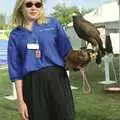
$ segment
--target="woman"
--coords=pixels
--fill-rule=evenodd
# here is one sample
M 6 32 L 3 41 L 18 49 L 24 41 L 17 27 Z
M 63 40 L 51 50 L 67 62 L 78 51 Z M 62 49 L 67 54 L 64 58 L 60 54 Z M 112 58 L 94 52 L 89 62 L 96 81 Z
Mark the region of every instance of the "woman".
M 70 87 L 69 81 L 64 66 L 64 59 L 67 54 L 72 48 L 68 38 L 65 33 L 63 29 L 60 25 L 58 21 L 52 18 L 45 17 L 43 6 L 43 0 L 17 0 L 13 13 L 13 24 L 17 25 L 17 27 L 13 29 L 9 36 L 8 49 L 8 62 L 9 74 L 11 81 L 15 82 L 17 93 L 19 110 L 22 120 L 74 120 L 74 107 L 72 93 Z

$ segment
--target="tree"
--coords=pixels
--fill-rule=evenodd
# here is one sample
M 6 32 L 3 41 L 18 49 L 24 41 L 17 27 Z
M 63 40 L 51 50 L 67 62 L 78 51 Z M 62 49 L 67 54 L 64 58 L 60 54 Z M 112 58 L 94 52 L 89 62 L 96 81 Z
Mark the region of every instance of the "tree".
M 70 7 L 66 7 L 65 4 L 58 4 L 53 8 L 54 10 L 54 12 L 50 15 L 58 19 L 63 26 L 66 27 L 71 21 L 72 23 L 72 13 L 80 11 L 82 15 L 83 15 L 92 11 L 93 10 L 95 10 L 93 8 L 89 9 L 86 9 L 82 8 L 81 11 L 79 10 L 80 9 L 75 6 Z
M 80 10 L 76 7 L 75 6 L 71 7 L 66 7 L 63 5 L 57 5 L 53 8 L 54 10 L 53 14 L 50 15 L 58 19 L 63 26 L 68 26 L 66 25 L 72 21 L 72 15 L 71 17 L 72 13 L 79 11 Z
M 5 24 L 5 15 L 4 14 L 0 14 L 0 24 Z
M 4 25 L 2 24 L 0 24 L 0 30 L 3 30 L 4 29 Z
M 81 8 L 81 13 L 83 16 L 88 13 L 89 13 L 95 9 L 93 8 L 87 9 Z

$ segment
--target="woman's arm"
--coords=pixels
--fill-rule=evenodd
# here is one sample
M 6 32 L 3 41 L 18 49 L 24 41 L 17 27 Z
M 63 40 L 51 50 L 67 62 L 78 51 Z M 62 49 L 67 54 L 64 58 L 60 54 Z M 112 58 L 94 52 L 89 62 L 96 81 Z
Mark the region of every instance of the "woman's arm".
M 17 95 L 18 102 L 23 102 L 23 81 L 21 80 L 16 80 L 15 83 Z
M 21 117 L 21 120 L 28 120 L 28 112 L 26 104 L 24 101 L 23 96 L 23 86 L 22 73 L 22 69 L 23 65 L 21 64 L 22 62 L 21 63 L 21 58 L 19 54 L 17 43 L 16 41 L 18 41 L 18 39 L 16 35 L 15 36 L 14 32 L 11 32 L 10 37 L 9 35 L 8 48 L 8 71 L 10 78 L 14 83 L 15 81 L 16 90 L 17 94 L 18 106 Z
M 25 101 L 24 103 L 23 94 L 23 80 L 16 80 L 15 83 L 17 95 L 17 98 L 19 110 L 21 117 L 22 120 L 28 120 L 28 111 Z

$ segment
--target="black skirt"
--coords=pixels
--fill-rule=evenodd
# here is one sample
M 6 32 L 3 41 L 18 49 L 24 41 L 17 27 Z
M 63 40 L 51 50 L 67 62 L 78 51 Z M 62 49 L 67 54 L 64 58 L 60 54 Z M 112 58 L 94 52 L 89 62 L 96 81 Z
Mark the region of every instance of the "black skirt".
M 72 92 L 70 86 L 69 80 L 65 69 L 61 67 L 48 67 L 38 71 L 32 72 L 25 76 L 23 82 L 23 93 L 24 99 L 26 103 L 28 108 L 29 120 L 74 120 L 74 108 Z

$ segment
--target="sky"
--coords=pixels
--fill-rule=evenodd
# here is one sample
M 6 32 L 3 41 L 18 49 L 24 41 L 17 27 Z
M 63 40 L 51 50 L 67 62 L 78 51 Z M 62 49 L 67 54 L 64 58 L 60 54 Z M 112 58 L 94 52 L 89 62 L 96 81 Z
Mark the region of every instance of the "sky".
M 67 6 L 77 6 L 79 8 L 84 8 L 86 9 L 91 8 L 95 8 L 101 5 L 106 2 L 110 1 L 114 1 L 115 0 L 46 0 L 45 5 L 45 7 L 44 5 L 47 14 L 49 14 L 53 12 L 53 9 L 52 8 L 57 4 L 61 4 L 64 2 L 62 1 L 66 1 L 65 4 Z M 1 1 L 0 6 L 0 13 L 4 13 L 8 16 L 11 14 L 14 7 L 14 5 L 16 1 L 17 0 L 0 0 Z

